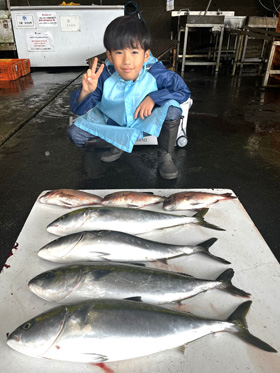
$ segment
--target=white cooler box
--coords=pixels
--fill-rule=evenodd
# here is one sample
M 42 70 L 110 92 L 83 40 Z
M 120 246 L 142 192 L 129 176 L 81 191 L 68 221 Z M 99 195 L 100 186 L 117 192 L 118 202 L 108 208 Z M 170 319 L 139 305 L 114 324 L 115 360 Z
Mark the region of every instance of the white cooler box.
M 181 104 L 182 109 L 183 111 L 177 136 L 176 145 L 180 147 L 184 147 L 186 146 L 188 142 L 187 135 L 187 126 L 188 114 L 189 110 L 192 105 L 193 101 L 190 97 L 188 100 Z M 148 136 L 136 141 L 135 145 L 156 145 L 158 144 L 157 139 L 157 137 L 153 136 Z

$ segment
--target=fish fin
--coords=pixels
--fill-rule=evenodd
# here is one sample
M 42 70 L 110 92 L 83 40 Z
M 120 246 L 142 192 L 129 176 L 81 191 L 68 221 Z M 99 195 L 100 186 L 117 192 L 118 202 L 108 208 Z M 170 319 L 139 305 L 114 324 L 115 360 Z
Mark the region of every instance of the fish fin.
M 224 197 L 227 199 L 236 199 L 237 197 L 232 195 L 232 193 L 225 193 L 220 195 Z
M 212 258 L 224 264 L 230 264 L 232 263 L 228 261 L 221 257 L 216 256 L 212 254 L 211 254 L 209 251 L 207 255 Z
M 124 298 L 124 300 L 128 300 L 132 301 L 143 302 L 142 299 L 142 297 L 140 296 L 136 296 L 132 297 Z
M 195 277 L 186 273 L 181 272 L 177 272 L 173 271 L 173 272 L 184 276 L 190 279 L 194 278 Z
M 200 210 L 192 217 L 194 217 L 199 219 L 203 219 L 206 214 L 209 210 L 209 208 L 204 208 Z
M 72 204 L 68 203 L 64 201 L 63 202 L 63 206 L 69 208 L 73 207 Z
M 184 299 L 178 299 L 180 300 L 175 300 L 171 302 L 173 304 L 178 306 L 179 307 L 183 305 L 182 300 Z M 182 274 L 181 272 L 180 274 Z M 186 311 L 185 313 L 187 313 Z
M 199 244 L 199 246 L 201 246 L 206 249 L 208 250 L 217 240 L 218 239 L 214 237 L 212 238 L 207 240 Z
M 127 264 L 141 267 L 145 267 L 147 266 L 143 263 L 137 262 L 124 262 Z
M 167 265 L 168 263 L 167 264 L 167 259 L 161 258 L 163 259 L 157 259 L 156 261 Z
M 190 343 L 187 343 L 183 345 L 179 348 L 183 354 L 184 355 L 186 355 L 186 351 L 189 344 Z
M 216 256 L 213 254 L 209 252 L 209 248 L 217 241 L 217 238 L 214 238 L 214 237 L 197 245 L 196 249 L 198 250 L 195 252 L 200 252 L 222 263 L 227 264 L 231 264 L 231 263 L 223 258 Z
M 91 357 L 94 359 L 90 361 L 92 362 L 90 363 L 95 364 L 104 362 L 108 360 L 108 357 L 107 356 L 93 353 L 85 353 L 81 355 L 85 356 L 90 357 Z
M 202 218 L 198 218 L 197 220 L 198 220 L 195 224 L 199 225 L 206 228 L 222 231 L 224 231 L 226 230 L 220 227 L 210 223 L 206 221 Z
M 100 257 L 106 259 L 104 260 L 109 260 L 105 257 L 111 254 L 104 252 L 90 251 L 90 254 L 96 254 L 95 257 L 100 258 Z
M 199 221 L 195 224 L 197 224 L 203 227 L 207 228 L 221 231 L 225 231 L 226 230 L 222 228 L 213 224 L 209 223 L 203 219 L 199 219 Z
M 276 350 L 265 342 L 256 337 L 249 332 L 248 327 L 246 320 L 246 316 L 249 309 L 253 301 L 246 301 L 237 307 L 235 311 L 228 317 L 227 322 L 232 322 L 236 327 L 234 331 L 231 327 L 226 331 L 228 331 L 236 335 L 243 340 L 248 343 L 258 348 L 268 352 L 278 352 Z
M 225 231 L 225 229 L 219 227 L 204 220 L 204 217 L 209 210 L 209 208 L 204 208 L 200 210 L 192 217 L 197 219 L 197 222 L 194 224 L 197 224 L 206 228 L 214 229 L 216 230 Z
M 100 269 L 97 270 L 93 272 L 93 276 L 94 280 L 98 280 L 111 274 L 112 274 L 112 270 Z
M 234 275 L 234 270 L 231 268 L 230 268 L 226 270 L 221 274 L 217 277 L 216 281 L 221 281 L 222 283 L 222 287 L 221 285 L 220 289 L 230 293 L 231 294 L 237 296 L 246 297 L 250 297 L 251 294 L 248 293 L 232 285 L 231 281 Z

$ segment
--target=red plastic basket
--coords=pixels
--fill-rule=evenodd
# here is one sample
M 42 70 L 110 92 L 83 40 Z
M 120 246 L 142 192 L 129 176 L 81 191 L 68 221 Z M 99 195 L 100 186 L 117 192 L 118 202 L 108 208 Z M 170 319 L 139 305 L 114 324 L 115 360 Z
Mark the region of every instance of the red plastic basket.
M 15 80 L 22 76 L 26 75 L 30 73 L 30 60 L 28 59 L 1 59 L 0 62 L 0 80 L 6 80 L 4 81 L 11 80 Z

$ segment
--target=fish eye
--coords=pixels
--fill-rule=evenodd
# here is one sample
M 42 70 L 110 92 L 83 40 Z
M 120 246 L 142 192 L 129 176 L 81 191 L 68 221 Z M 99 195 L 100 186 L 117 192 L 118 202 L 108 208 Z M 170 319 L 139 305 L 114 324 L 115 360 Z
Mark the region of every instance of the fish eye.
M 45 277 L 47 279 L 49 279 L 54 277 L 54 272 L 52 271 L 47 273 L 46 272 Z
M 29 328 L 33 325 L 29 322 L 28 322 L 24 324 L 22 328 L 25 332 L 26 331 L 29 329 L 31 329 Z

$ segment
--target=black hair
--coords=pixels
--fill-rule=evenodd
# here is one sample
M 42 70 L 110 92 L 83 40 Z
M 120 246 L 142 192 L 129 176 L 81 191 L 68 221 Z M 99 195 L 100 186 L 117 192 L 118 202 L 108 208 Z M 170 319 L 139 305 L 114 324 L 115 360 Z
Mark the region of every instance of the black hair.
M 150 33 L 145 23 L 141 20 L 135 16 L 128 15 L 122 16 L 115 19 L 108 25 L 105 31 L 103 41 L 105 48 L 109 51 L 126 49 L 127 48 L 136 48 L 140 45 L 146 52 L 149 48 L 150 50 L 151 38 Z

